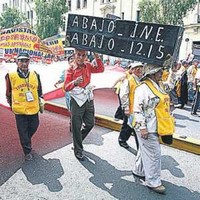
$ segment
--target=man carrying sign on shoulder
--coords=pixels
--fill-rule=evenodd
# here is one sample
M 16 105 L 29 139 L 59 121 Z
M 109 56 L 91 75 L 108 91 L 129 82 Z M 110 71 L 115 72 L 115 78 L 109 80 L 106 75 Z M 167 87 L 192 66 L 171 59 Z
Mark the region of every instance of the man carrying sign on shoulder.
M 94 65 L 86 60 L 87 56 L 87 51 L 80 49 L 75 49 L 74 60 L 71 62 L 69 67 L 66 72 L 64 84 L 64 89 L 66 92 L 69 91 L 71 96 L 70 105 L 71 116 L 72 130 L 73 137 L 74 153 L 77 159 L 84 160 L 83 151 L 83 147 L 82 142 L 88 134 L 94 125 L 94 113 L 93 92 L 93 88 L 90 84 L 91 78 L 91 73 L 100 73 L 104 71 L 104 65 L 97 53 L 94 53 L 96 64 Z

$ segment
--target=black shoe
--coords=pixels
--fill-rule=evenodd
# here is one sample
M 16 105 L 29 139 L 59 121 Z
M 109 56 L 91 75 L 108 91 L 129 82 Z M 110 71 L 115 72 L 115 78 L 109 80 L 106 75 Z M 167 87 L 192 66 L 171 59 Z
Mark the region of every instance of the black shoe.
M 129 146 L 126 141 L 119 141 L 119 145 L 122 147 L 126 148 L 127 150 L 129 147 Z
M 78 160 L 83 161 L 84 159 L 84 157 L 82 153 L 78 152 L 75 154 L 75 155 Z
M 29 153 L 25 155 L 25 160 L 28 161 L 32 161 L 33 159 L 33 155 L 30 153 Z
M 196 113 L 191 113 L 191 115 L 197 116 L 199 115 L 195 112 Z
M 133 176 L 135 176 L 143 180 L 145 179 L 145 176 L 141 176 L 134 173 L 134 171 L 132 171 Z

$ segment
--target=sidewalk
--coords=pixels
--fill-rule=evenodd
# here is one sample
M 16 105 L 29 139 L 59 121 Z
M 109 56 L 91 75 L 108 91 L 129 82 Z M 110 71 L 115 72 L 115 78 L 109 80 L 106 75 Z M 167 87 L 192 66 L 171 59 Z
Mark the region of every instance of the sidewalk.
M 11 112 L 4 108 L 0 108 L 0 116 L 3 116 L 4 122 L 0 121 L 0 127 L 4 130 L 0 142 L 1 161 L 0 168 L 1 183 L 0 190 L 0 199 L 3 200 L 91 200 L 110 200 L 114 199 L 129 200 L 139 200 L 143 199 L 152 200 L 156 199 L 173 200 L 200 200 L 200 187 L 198 178 L 193 178 L 199 176 L 199 170 L 200 160 L 198 155 L 192 154 L 162 145 L 162 173 L 163 183 L 167 189 L 167 193 L 165 196 L 154 193 L 142 185 L 140 180 L 132 176 L 131 171 L 134 167 L 135 153 L 135 144 L 134 137 L 131 137 L 128 142 L 131 147 L 128 151 L 119 146 L 117 140 L 119 132 L 96 126 L 84 142 L 85 154 L 87 158 L 84 162 L 79 162 L 75 157 L 72 150 L 71 137 L 69 131 L 68 120 L 70 119 L 65 116 L 46 111 L 40 117 L 41 121 L 40 126 L 33 139 L 34 156 L 34 160 L 29 162 L 24 162 L 22 153 L 17 134 L 13 116 Z

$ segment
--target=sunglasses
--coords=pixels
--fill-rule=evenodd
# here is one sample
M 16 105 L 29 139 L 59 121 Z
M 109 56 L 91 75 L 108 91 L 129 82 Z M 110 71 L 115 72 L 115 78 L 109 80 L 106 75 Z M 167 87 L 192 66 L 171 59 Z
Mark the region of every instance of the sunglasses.
M 29 60 L 27 59 L 19 59 L 18 62 L 25 63 L 29 62 Z

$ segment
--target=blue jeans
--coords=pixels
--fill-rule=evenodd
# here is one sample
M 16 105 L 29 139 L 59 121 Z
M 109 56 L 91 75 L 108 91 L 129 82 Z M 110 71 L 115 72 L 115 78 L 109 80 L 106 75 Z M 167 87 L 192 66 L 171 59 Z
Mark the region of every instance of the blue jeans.
M 188 99 L 189 101 L 193 101 L 194 99 L 194 95 L 195 93 L 193 89 L 193 83 L 192 82 L 188 82 Z
M 70 103 L 71 97 L 69 93 L 70 92 L 65 92 L 66 105 L 68 110 L 70 111 Z
M 193 101 L 192 107 L 192 111 L 190 112 L 195 113 L 196 113 L 198 109 L 200 100 L 200 90 L 199 92 L 200 88 L 200 87 L 197 87 L 196 93 Z

